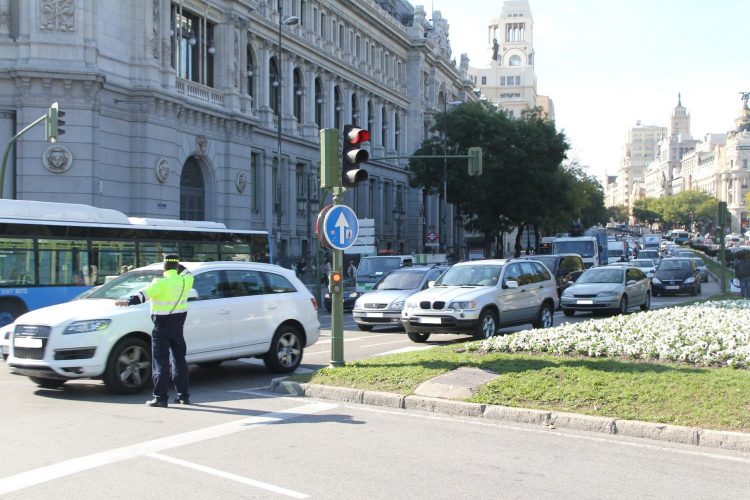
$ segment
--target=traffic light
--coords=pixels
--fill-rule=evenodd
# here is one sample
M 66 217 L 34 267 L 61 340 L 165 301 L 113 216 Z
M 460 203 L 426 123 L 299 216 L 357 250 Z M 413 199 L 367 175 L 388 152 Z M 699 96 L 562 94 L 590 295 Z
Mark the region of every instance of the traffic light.
M 48 109 L 46 123 L 45 122 L 46 137 L 47 141 L 54 143 L 58 141 L 58 136 L 62 135 L 66 132 L 59 126 L 65 125 L 65 121 L 60 118 L 65 117 L 65 112 L 59 110 L 58 102 L 54 102 Z
M 335 271 L 329 273 L 329 293 L 333 294 L 343 293 L 343 278 L 342 273 Z
M 342 167 L 341 174 L 343 187 L 356 187 L 358 183 L 367 179 L 368 175 L 367 171 L 361 168 L 359 163 L 368 161 L 369 155 L 368 150 L 361 149 L 362 143 L 370 141 L 370 135 L 369 131 L 358 128 L 352 125 L 344 125 L 344 133 L 342 155 Z
M 469 147 L 468 150 L 469 161 L 468 162 L 468 176 L 478 176 L 482 174 L 482 147 Z

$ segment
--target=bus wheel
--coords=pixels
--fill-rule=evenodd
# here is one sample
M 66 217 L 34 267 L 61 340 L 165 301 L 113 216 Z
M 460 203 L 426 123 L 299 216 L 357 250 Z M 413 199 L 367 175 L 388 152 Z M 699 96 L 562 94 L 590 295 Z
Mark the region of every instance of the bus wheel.
M 136 337 L 126 337 L 117 343 L 110 354 L 104 378 L 105 385 L 112 391 L 119 394 L 133 394 L 143 391 L 151 381 L 151 350 L 148 342 Z
M 23 305 L 13 301 L 9 301 L 0 301 L 0 327 L 4 326 L 13 322 L 19 316 L 27 312 L 27 309 Z

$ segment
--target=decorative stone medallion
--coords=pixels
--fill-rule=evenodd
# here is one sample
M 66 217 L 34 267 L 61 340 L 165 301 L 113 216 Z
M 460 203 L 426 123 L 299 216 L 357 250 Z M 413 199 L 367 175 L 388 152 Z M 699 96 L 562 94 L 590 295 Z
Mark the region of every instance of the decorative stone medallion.
M 46 149 L 42 157 L 43 165 L 51 172 L 57 174 L 62 174 L 71 168 L 73 160 L 72 153 L 66 147 L 59 145 L 53 145 Z
M 245 172 L 239 172 L 237 176 L 236 182 L 236 186 L 239 193 L 244 193 L 247 183 L 247 178 Z
M 39 4 L 40 8 L 40 29 L 45 31 L 75 32 L 75 4 L 74 0 L 42 0 Z
M 162 158 L 157 161 L 155 168 L 155 173 L 157 180 L 161 183 L 165 183 L 168 179 L 171 171 L 168 160 L 166 158 Z

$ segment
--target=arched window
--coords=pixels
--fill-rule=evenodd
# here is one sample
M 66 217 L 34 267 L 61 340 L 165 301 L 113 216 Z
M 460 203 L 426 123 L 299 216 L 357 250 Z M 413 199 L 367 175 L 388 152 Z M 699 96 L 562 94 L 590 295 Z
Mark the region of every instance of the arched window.
M 321 80 L 318 78 L 316 78 L 315 83 L 315 121 L 318 127 L 319 128 L 323 128 L 323 89 Z
M 342 127 L 342 118 L 343 110 L 342 97 L 340 88 L 337 85 L 334 89 L 334 128 L 339 129 Z
M 274 113 L 278 115 L 279 113 L 280 84 L 279 75 L 279 70 L 276 58 L 271 58 L 269 65 L 269 104 Z
M 247 83 L 247 95 L 251 97 L 251 105 L 254 109 L 256 107 L 255 102 L 255 97 L 256 93 L 255 88 L 255 60 L 254 55 L 252 49 L 249 44 L 246 49 L 246 55 L 247 65 L 246 69 Z
M 387 129 L 388 125 L 387 118 L 387 113 L 385 107 L 383 107 L 381 115 L 381 129 L 382 147 L 387 151 Z
M 359 105 L 359 101 L 356 94 L 353 93 L 351 98 L 352 120 L 352 124 L 358 124 L 360 116 Z
M 521 57 L 518 55 L 514 55 L 510 57 L 509 62 L 509 66 L 521 66 Z
M 190 156 L 186 161 L 183 167 L 180 177 L 180 220 L 205 220 L 205 183 L 198 159 L 194 156 Z
M 398 151 L 400 150 L 401 136 L 400 138 L 401 130 L 400 121 L 400 117 L 398 111 L 395 114 L 394 132 L 395 136 L 395 150 Z
M 301 123 L 302 119 L 302 109 L 303 93 L 304 93 L 302 81 L 302 75 L 299 69 L 295 69 L 294 74 L 294 90 L 293 109 L 293 113 L 298 123 Z

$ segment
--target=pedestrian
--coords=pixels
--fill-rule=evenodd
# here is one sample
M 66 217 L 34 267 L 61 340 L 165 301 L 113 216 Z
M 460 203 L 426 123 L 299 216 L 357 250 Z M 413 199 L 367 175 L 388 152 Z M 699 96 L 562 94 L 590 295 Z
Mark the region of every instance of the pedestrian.
M 186 405 L 190 404 L 189 393 L 189 374 L 186 359 L 186 346 L 183 329 L 187 313 L 187 300 L 189 292 L 192 288 L 194 279 L 188 270 L 180 264 L 178 255 L 169 254 L 164 256 L 164 270 L 163 277 L 154 280 L 148 287 L 126 299 L 119 299 L 114 303 L 118 306 L 128 306 L 150 301 L 151 317 L 154 324 L 152 335 L 152 360 L 153 398 L 146 403 L 150 407 L 168 407 L 168 387 L 170 378 L 177 392 L 175 403 Z M 170 353 L 172 361 L 170 370 Z
M 347 272 L 348 277 L 353 280 L 355 276 L 356 272 L 356 267 L 353 260 L 350 260 Z
M 734 268 L 735 277 L 738 279 L 740 287 L 740 295 L 744 298 L 750 298 L 750 256 L 747 251 L 737 252 Z
M 299 279 L 303 281 L 304 277 L 306 269 L 306 263 L 304 257 L 297 265 L 297 274 Z
M 322 284 L 327 286 L 329 282 L 329 274 L 331 273 L 332 269 L 331 262 L 327 259 L 322 267 L 323 275 L 321 278 L 321 282 Z

